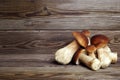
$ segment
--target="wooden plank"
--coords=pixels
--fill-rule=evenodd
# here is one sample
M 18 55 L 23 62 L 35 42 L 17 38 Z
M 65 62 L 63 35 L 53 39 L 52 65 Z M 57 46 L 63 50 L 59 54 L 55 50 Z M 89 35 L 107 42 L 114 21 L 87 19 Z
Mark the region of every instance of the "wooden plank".
M 97 80 L 95 79 L 99 80 L 103 79 L 108 80 L 118 80 L 120 79 L 119 75 L 120 77 L 119 71 L 120 67 L 109 67 L 106 69 L 101 69 L 97 71 L 92 71 L 83 67 L 79 66 L 65 66 L 65 65 L 62 67 L 1 67 L 0 70 L 2 73 L 0 74 L 0 78 L 3 80 L 10 79 L 19 80 L 17 79 L 27 80 L 25 79 L 32 80 L 30 79 L 34 80 L 38 79 L 43 80 L 49 79 L 50 80 L 64 80 L 62 79 L 67 80 Z
M 101 1 L 93 0 L 71 0 L 66 0 L 68 1 L 60 0 L 61 1 L 55 0 L 21 0 L 16 2 L 15 0 L 9 2 L 9 0 L 2 0 L 0 4 L 0 18 L 13 18 L 13 20 L 5 19 L 0 19 L 0 30 L 28 30 L 35 29 L 33 30 L 40 29 L 109 29 L 111 30 L 116 29 L 116 30 L 120 29 L 120 7 L 120 1 L 118 0 L 99 0 Z M 9 12 L 13 12 L 13 14 L 9 14 Z M 15 5 L 18 3 L 19 1 L 19 5 Z M 6 14 L 4 15 L 2 12 L 2 11 Z M 27 17 L 23 19 L 19 19 L 22 18 L 25 17 Z M 20 15 L 17 15 L 17 11 L 18 13 Z M 14 5 L 11 4 L 15 3 L 14 4 Z M 4 11 L 8 11 L 6 12 L 4 12 Z M 18 7 L 13 7 L 16 6 Z M 29 10 L 28 8 L 29 6 Z M 12 9 L 9 9 L 10 8 Z M 3 10 L 4 9 L 6 10 Z M 29 11 L 26 11 L 27 10 Z M 19 17 L 20 16 L 22 17 Z
M 68 1 L 63 0 L 57 1 L 59 0 L 17 0 L 19 1 L 13 0 L 12 1 L 6 0 L 1 0 L 0 3 L 0 17 L 3 18 L 10 18 L 23 17 L 21 18 L 25 17 L 36 16 L 38 17 L 43 16 L 60 15 L 78 15 L 93 14 L 93 15 L 98 14 L 104 15 L 109 14 L 120 14 L 120 1 L 118 0 L 104 0 L 106 1 L 102 0 L 98 1 L 99 0 L 74 0 L 76 1 L 72 0 L 66 0 Z
M 90 15 L 76 16 L 51 16 L 47 17 L 49 16 L 39 18 L 35 18 L 21 19 L 16 20 L 12 19 L 13 20 L 9 19 L 0 19 L 0 30 L 37 30 L 41 29 L 45 30 L 52 29 L 64 29 L 62 30 L 67 29 L 91 29 L 91 30 L 95 29 L 114 30 L 120 30 L 120 16 L 106 16 L 108 15 L 104 16 L 105 15 L 101 16 L 102 14 L 101 15 L 97 14 L 96 15 L 92 14 L 90 17 Z
M 14 54 L 12 53 L 22 54 L 26 53 L 27 54 L 31 53 L 38 54 L 36 53 L 45 54 L 52 54 L 58 49 L 64 46 L 69 43 L 69 42 L 73 40 L 73 37 L 71 32 L 75 30 L 66 30 L 62 31 L 58 30 L 59 31 L 54 30 L 48 31 L 50 30 L 46 31 L 42 30 L 40 31 L 1 31 L 0 34 L 0 54 L 8 54 L 6 53 L 11 54 L 9 53 Z M 109 31 L 107 31 L 91 30 L 90 30 L 92 33 L 92 35 L 97 34 L 102 34 L 107 35 L 110 39 L 110 44 L 109 44 L 113 51 L 115 51 L 119 52 L 120 42 L 120 32 L 119 30 L 111 31 L 107 30 Z
M 49 8 L 47 9 L 52 9 L 53 11 L 55 10 L 56 12 L 56 8 L 58 10 L 62 10 L 67 11 L 65 10 L 70 10 L 77 11 L 75 10 L 83 11 L 81 10 L 86 11 L 109 11 L 120 12 L 120 1 L 118 0 L 99 0 L 101 1 L 95 0 L 74 0 L 76 1 L 72 0 L 59 0 L 61 1 L 55 0 L 17 0 L 19 1 L 13 0 L 12 1 L 6 0 L 1 0 L 0 3 L 1 4 L 0 7 L 0 12 L 14 12 L 16 11 L 17 12 L 26 10 L 24 11 L 39 11 L 41 10 L 41 6 L 44 7 Z M 29 6 L 29 10 L 28 8 Z
M 59 64 L 55 62 L 54 55 L 55 54 L 44 54 L 40 53 L 38 54 L 30 53 L 32 54 L 28 53 L 30 54 L 0 54 L 0 67 L 61 67 L 64 65 L 59 65 Z M 113 65 L 111 63 L 110 67 L 120 67 L 120 63 L 119 65 L 120 61 L 120 60 L 118 57 L 118 61 L 117 64 Z M 75 65 L 71 62 L 68 66 L 73 66 Z M 82 63 L 81 65 L 83 66 Z

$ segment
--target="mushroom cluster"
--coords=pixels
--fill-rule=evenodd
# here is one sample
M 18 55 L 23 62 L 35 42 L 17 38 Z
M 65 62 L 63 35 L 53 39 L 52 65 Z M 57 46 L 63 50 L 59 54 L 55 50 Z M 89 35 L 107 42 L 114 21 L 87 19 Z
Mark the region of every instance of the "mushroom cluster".
M 112 52 L 108 45 L 109 39 L 109 38 L 104 35 L 100 34 L 95 35 L 91 37 L 90 36 L 90 31 L 86 30 L 81 31 L 83 32 L 72 32 L 73 36 L 76 39 L 74 40 L 66 46 L 56 51 L 55 55 L 55 59 L 58 63 L 63 64 L 68 64 L 72 61 L 77 65 L 81 63 L 85 64 L 87 67 L 93 70 L 97 70 L 101 68 L 106 68 L 112 63 L 116 63 L 117 61 L 118 55 L 117 57 L 117 52 Z

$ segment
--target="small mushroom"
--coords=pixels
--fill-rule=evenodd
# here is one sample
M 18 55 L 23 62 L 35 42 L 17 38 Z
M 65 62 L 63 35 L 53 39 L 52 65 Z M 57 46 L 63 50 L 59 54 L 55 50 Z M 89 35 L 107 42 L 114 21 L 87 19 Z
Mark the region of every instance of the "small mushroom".
M 78 50 L 79 46 L 76 40 L 72 41 L 71 43 L 64 47 L 56 51 L 55 55 L 55 59 L 58 63 L 63 64 L 67 64 L 71 62 L 69 61 L 71 61 L 73 56 L 77 50 Z
M 93 70 L 98 70 L 99 69 L 101 65 L 99 60 L 90 56 L 86 55 L 87 53 L 85 49 L 81 49 L 75 54 L 74 58 L 77 62 L 78 57 L 80 61 L 85 64 L 85 65 Z
M 81 47 L 82 48 L 84 48 L 88 46 L 88 40 L 86 36 L 82 33 L 78 32 L 73 32 L 73 35 L 74 37 Z M 76 52 L 74 56 L 76 57 L 73 57 L 73 62 L 76 64 L 80 64 L 79 56 L 78 58 L 77 56 L 76 58 L 77 54 Z M 74 58 L 75 58 L 75 59 L 74 60 Z
M 88 55 L 94 58 L 96 58 L 95 51 L 96 53 L 96 47 L 94 45 L 90 45 L 86 47 L 86 49 L 88 53 Z
M 101 68 L 105 68 L 109 66 L 111 62 L 111 59 L 109 55 L 108 56 L 109 52 L 108 54 L 104 49 L 104 47 L 108 44 L 109 40 L 106 36 L 102 35 L 96 35 L 91 38 L 91 43 L 93 46 L 94 44 L 97 49 L 98 57 L 98 58 L 101 62 Z

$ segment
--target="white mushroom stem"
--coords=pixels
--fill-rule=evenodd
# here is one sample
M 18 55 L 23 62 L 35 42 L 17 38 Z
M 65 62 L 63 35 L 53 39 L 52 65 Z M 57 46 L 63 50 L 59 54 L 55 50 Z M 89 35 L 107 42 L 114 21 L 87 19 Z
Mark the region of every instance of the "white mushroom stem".
M 99 48 L 98 50 L 97 48 L 98 58 L 101 62 L 101 68 L 105 68 L 109 66 L 111 62 L 111 60 L 109 56 L 104 50 L 103 48 Z
M 108 47 L 110 46 L 105 46 L 104 49 L 104 51 L 106 51 L 110 57 L 112 61 L 111 63 L 116 63 L 117 61 L 118 55 L 117 57 L 117 52 L 112 52 L 110 48 Z
M 75 40 L 73 41 L 65 47 L 60 49 L 56 51 L 55 55 L 55 59 L 58 63 L 63 64 L 67 64 L 71 62 L 69 61 L 71 61 L 73 56 L 77 50 L 78 50 L 79 46 Z
M 82 51 L 82 53 L 80 53 L 79 57 L 80 61 L 93 70 L 98 70 L 101 66 L 100 61 L 98 59 L 91 57 L 87 55 L 86 56 L 86 51 L 84 51 L 86 50 Z
M 90 38 L 91 37 L 87 37 L 88 39 L 88 46 L 91 45 Z
M 80 33 L 82 33 L 87 37 L 88 41 L 88 46 L 91 45 L 90 38 L 90 34 L 91 34 L 89 30 L 84 30 Z
M 90 52 L 89 51 L 88 56 L 94 57 L 92 58 L 96 58 L 95 52 Z
M 96 58 L 95 52 L 88 52 L 88 55 L 94 58 Z M 91 45 L 90 38 L 91 37 L 87 37 L 88 39 L 88 46 L 90 46 Z
M 76 60 L 75 64 L 78 65 L 80 64 L 80 60 L 78 60 L 80 59 Z

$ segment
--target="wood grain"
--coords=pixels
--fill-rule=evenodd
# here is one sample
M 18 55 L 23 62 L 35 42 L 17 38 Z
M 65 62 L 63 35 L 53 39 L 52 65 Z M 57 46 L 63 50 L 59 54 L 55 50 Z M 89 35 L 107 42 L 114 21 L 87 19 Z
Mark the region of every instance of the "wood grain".
M 47 7 L 48 9 L 52 9 L 53 11 L 55 10 L 56 12 L 56 8 L 58 10 L 63 10 L 63 11 L 67 10 L 70 11 L 68 10 L 79 11 L 110 11 L 119 12 L 120 8 L 120 1 L 118 0 L 104 0 L 106 1 L 102 0 L 98 1 L 98 0 L 75 0 L 77 1 L 71 0 L 59 0 L 61 1 L 55 0 L 17 0 L 19 1 L 13 0 L 12 1 L 6 0 L 1 0 L 0 3 L 1 4 L 0 7 L 0 12 L 9 12 L 7 13 L 14 12 L 12 13 L 17 12 L 33 11 L 37 10 L 37 11 L 41 10 L 41 6 L 43 7 Z
M 53 54 L 54 52 L 55 51 L 61 47 L 65 46 L 67 44 L 74 39 L 73 38 L 73 37 L 71 32 L 75 30 L 72 30 L 58 31 L 54 30 L 50 31 L 51 30 L 46 31 L 48 30 L 43 30 L 39 31 L 1 31 L 0 34 L 0 53 L 6 54 L 7 53 L 16 53 L 20 54 L 28 52 L 26 53 L 30 54 L 28 53 L 34 53 L 34 54 L 38 53 L 43 54 Z M 109 44 L 113 51 L 115 51 L 119 52 L 120 42 L 120 33 L 119 29 L 118 31 L 114 30 L 116 31 L 109 31 L 111 30 L 105 31 L 93 30 L 89 30 L 92 32 L 92 35 L 97 34 L 103 34 L 109 37 L 110 39 L 110 44 Z M 79 31 L 81 30 L 76 30 Z
M 120 1 L 118 0 L 104 0 L 106 1 L 102 0 L 98 1 L 99 0 L 74 0 L 76 1 L 72 0 L 59 0 L 61 1 L 55 0 L 17 0 L 19 1 L 13 0 L 12 1 L 6 0 L 1 0 L 0 3 L 0 13 L 1 17 L 3 17 L 7 16 L 7 18 L 15 18 L 15 16 L 17 17 L 21 17 L 38 16 L 42 16 L 59 15 L 75 15 L 90 14 L 95 13 L 100 14 L 98 13 L 107 14 L 120 14 Z
M 28 68 L 24 67 L 25 68 L 21 67 L 1 67 L 0 70 L 2 73 L 3 74 L 0 74 L 1 79 L 3 80 L 7 80 L 12 79 L 17 80 L 21 79 L 24 80 L 29 79 L 27 80 L 31 79 L 34 80 L 38 79 L 43 80 L 49 79 L 47 80 L 64 80 L 62 79 L 67 80 L 97 80 L 95 79 L 99 80 L 103 79 L 108 80 L 118 80 L 120 79 L 119 74 L 119 67 L 114 68 L 110 67 L 106 69 L 102 69 L 98 71 L 95 72 L 80 66 L 64 66 L 62 67 L 26 67 Z M 113 71 L 115 72 L 112 72 Z
M 120 48 L 119 50 L 120 44 L 120 0 L 10 0 L 0 0 L 0 80 L 120 80 Z M 80 31 L 84 29 L 89 29 L 92 33 L 91 37 L 92 36 L 96 34 L 103 34 L 109 37 L 110 39 L 109 45 L 112 50 L 118 52 L 118 61 L 116 64 L 112 64 L 106 69 L 101 69 L 97 71 L 93 71 L 89 69 L 85 66 L 81 64 L 77 66 L 71 63 L 68 65 L 61 65 L 55 62 L 54 57 L 55 52 L 69 43 L 74 39 L 71 33 L 73 31 Z
M 97 30 L 95 29 L 108 30 L 120 30 L 120 26 L 119 28 L 120 24 L 119 25 L 120 21 L 120 17 L 111 17 L 103 16 L 99 17 L 101 16 L 97 16 L 93 15 L 95 16 L 90 17 L 92 16 L 64 16 L 66 17 L 58 16 L 54 16 L 46 17 L 25 19 L 14 20 L 4 19 L 0 19 L 0 30 L 40 30 L 40 29 L 44 30 L 53 29 L 51 30 L 55 29 L 53 30 L 59 29 L 57 30 L 61 29 L 59 30 L 64 29 L 62 30 L 69 29 L 92 29 L 93 31 L 93 29 Z
M 8 0 L 1 0 L 0 3 L 1 4 L 0 7 L 0 30 L 38 30 L 43 29 L 41 30 L 56 29 L 93 29 L 91 30 L 95 29 L 114 30 L 120 30 L 120 7 L 120 1 L 118 0 L 99 0 L 101 1 L 93 0 L 70 0 L 66 0 L 68 1 L 63 0 L 57 1 L 59 0 L 18 0 L 20 1 L 12 0 L 11 2 Z M 3 18 L 7 18 L 8 19 L 3 19 Z
M 55 62 L 54 58 L 54 54 L 56 50 L 60 48 L 65 46 L 67 44 L 73 40 L 73 36 L 72 36 L 71 32 L 75 30 L 67 30 L 63 31 L 59 30 L 58 31 L 54 30 L 41 30 L 39 31 L 1 31 L 0 34 L 0 67 L 44 67 L 47 69 L 50 67 L 66 67 L 63 65 L 59 65 Z M 113 51 L 117 51 L 118 53 L 119 58 L 120 56 L 119 52 L 120 42 L 120 31 L 109 31 L 111 30 L 106 31 L 90 30 L 92 34 L 91 36 L 93 36 L 95 34 L 103 34 L 109 37 L 110 39 L 109 47 L 110 46 L 112 50 Z M 118 70 L 119 72 L 120 63 L 120 59 L 117 64 L 113 65 L 111 65 L 111 68 L 114 68 Z M 69 67 L 74 66 L 73 64 L 69 64 L 71 65 L 66 65 Z M 82 30 L 78 30 L 76 31 L 80 31 Z M 46 73 L 47 75 L 47 72 Z

